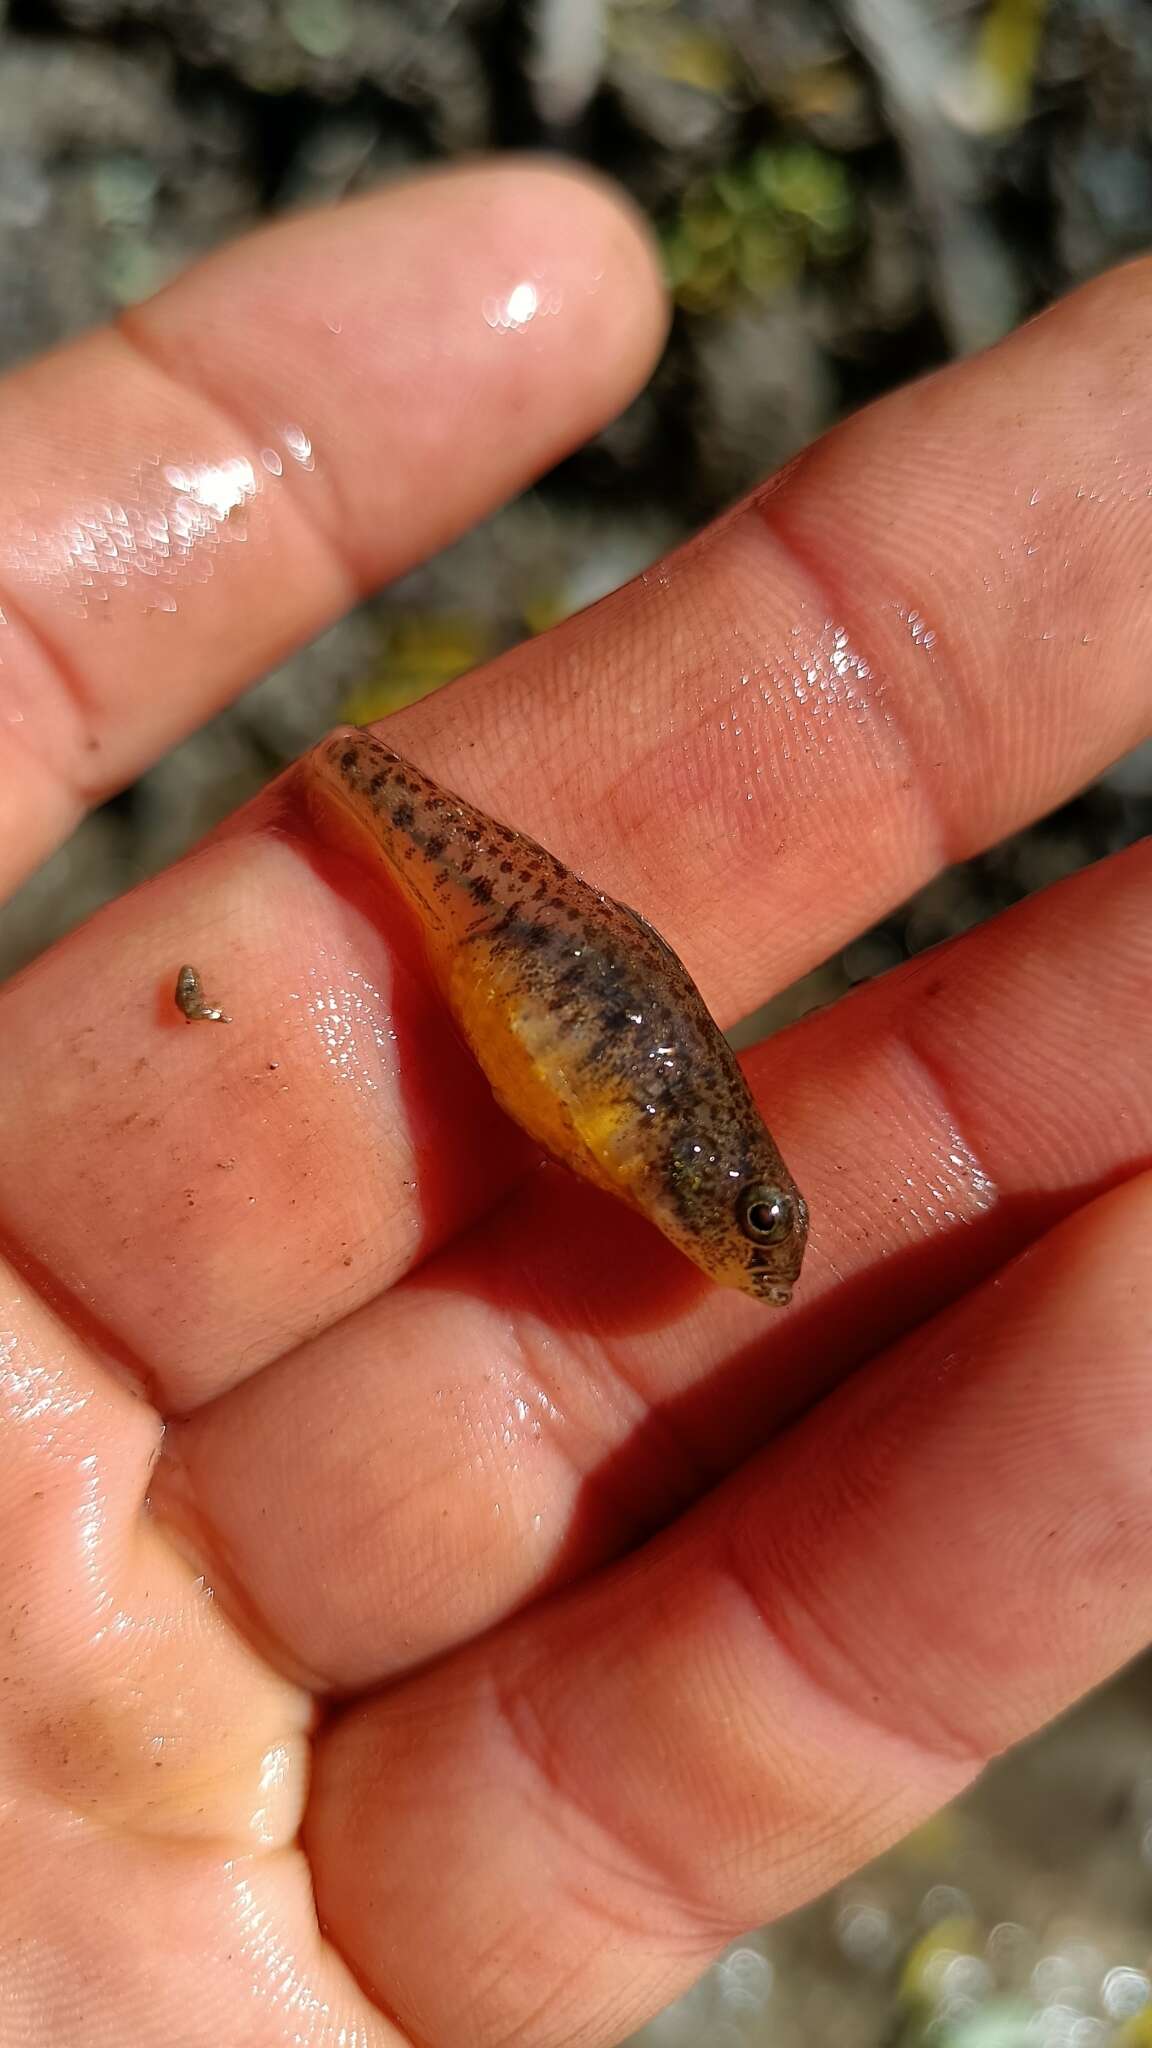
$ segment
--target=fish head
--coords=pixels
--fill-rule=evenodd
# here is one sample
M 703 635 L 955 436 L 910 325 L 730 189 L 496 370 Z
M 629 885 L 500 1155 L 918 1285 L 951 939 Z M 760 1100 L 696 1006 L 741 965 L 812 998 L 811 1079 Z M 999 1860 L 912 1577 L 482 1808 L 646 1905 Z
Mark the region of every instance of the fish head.
M 706 1135 L 683 1134 L 670 1157 L 664 1188 L 651 1210 L 662 1231 L 717 1284 L 732 1287 L 772 1306 L 788 1304 L 803 1261 L 809 1226 L 808 1206 L 765 1131 L 762 1142 L 743 1143 L 733 1152 Z

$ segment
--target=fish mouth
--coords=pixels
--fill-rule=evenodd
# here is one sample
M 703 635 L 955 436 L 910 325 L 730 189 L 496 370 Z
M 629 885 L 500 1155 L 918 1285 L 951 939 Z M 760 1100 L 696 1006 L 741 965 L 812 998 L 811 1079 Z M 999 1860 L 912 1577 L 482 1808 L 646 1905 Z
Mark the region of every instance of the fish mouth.
M 757 1273 L 752 1274 L 754 1294 L 756 1298 L 771 1305 L 781 1307 L 787 1306 L 791 1302 L 793 1290 L 791 1283 L 782 1281 L 767 1273 Z

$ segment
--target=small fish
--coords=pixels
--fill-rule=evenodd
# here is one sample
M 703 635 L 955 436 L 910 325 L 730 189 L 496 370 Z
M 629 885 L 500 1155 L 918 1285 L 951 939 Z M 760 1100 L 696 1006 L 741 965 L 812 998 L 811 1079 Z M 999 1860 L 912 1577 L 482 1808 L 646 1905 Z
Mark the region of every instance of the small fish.
M 801 1266 L 808 1230 L 808 1210 L 752 1098 L 735 1057 L 676 954 L 640 914 L 591 887 L 542 847 L 440 787 L 364 730 L 341 727 L 306 759 L 306 775 L 325 808 L 333 802 L 375 849 L 419 921 L 432 974 L 502 1108 L 556 1160 L 638 1209 L 715 1281 L 779 1306 L 787 1303 Z

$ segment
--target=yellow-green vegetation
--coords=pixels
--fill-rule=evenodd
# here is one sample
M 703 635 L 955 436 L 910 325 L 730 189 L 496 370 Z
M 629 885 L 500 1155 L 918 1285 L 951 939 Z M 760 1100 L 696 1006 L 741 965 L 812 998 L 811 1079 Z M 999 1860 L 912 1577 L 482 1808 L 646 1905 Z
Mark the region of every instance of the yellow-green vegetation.
M 607 13 L 607 42 L 610 50 L 640 64 L 657 76 L 710 95 L 728 96 L 737 85 L 741 74 L 740 62 L 725 35 L 706 24 L 687 19 L 668 0 L 620 0 Z
M 958 1912 L 934 1922 L 906 1953 L 895 1997 L 899 2021 L 892 2048 L 978 2048 L 1025 2048 L 1029 2007 L 1017 1998 L 994 1997 L 980 2003 L 974 2032 L 971 2012 L 954 2028 L 948 2013 L 958 2003 L 962 2013 L 966 2003 L 964 1991 L 971 1988 L 973 1972 L 981 1973 L 982 1929 L 973 1918 Z
M 666 272 L 676 301 L 689 312 L 720 312 L 747 296 L 763 300 L 796 279 L 809 265 L 835 262 L 849 253 L 857 238 L 857 212 L 849 177 L 840 159 L 807 143 L 757 147 L 749 156 L 697 180 L 687 188 L 676 215 L 662 236 Z
M 1019 124 L 1028 113 L 1047 4 L 1047 0 L 992 0 L 984 15 L 979 35 L 971 83 L 982 126 L 1011 128 Z
M 386 625 L 377 666 L 340 702 L 340 717 L 354 724 L 367 724 L 424 697 L 501 651 L 513 637 L 536 637 L 569 616 L 579 601 L 563 581 L 556 584 L 542 583 L 532 586 L 516 600 L 517 616 L 511 627 L 474 614 L 415 612 L 395 616 Z
M 980 1934 L 976 1922 L 970 1917 L 957 1914 L 936 1921 L 911 1948 L 905 1958 L 899 1981 L 898 1994 L 901 2004 L 908 2006 L 936 2005 L 940 1970 L 956 1955 L 971 1952 L 979 1946 Z
M 411 614 L 394 620 L 387 631 L 378 666 L 349 694 L 340 707 L 342 718 L 354 724 L 368 724 L 420 699 L 471 668 L 497 650 L 491 624 L 474 616 Z

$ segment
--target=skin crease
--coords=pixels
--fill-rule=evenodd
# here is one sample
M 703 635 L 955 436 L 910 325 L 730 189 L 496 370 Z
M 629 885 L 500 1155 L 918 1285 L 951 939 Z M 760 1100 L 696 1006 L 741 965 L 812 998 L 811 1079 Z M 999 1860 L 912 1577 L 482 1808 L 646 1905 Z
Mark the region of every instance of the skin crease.
M 286 781 L 175 869 L 113 905 L 0 992 L 0 1290 L 0 2048 L 612 2042 L 687 1983 L 730 1934 L 835 1882 L 1141 1647 L 1152 1619 L 1148 1488 L 1152 1116 L 1148 849 L 1139 846 L 801 1024 L 744 1064 L 818 1219 L 795 1303 L 778 1316 L 704 1281 L 640 1217 L 538 1160 L 495 1110 L 382 892 L 316 833 Z M 854 419 L 698 540 L 606 603 L 389 724 L 388 743 L 656 919 L 723 1022 L 813 963 L 951 859 L 1058 802 L 1147 732 L 1152 456 L 1146 265 L 1105 277 L 1005 344 Z M 636 225 L 598 187 L 537 164 L 506 163 L 412 185 L 225 252 L 131 316 L 0 389 L 3 872 L 26 872 L 79 814 L 349 600 L 479 516 L 628 399 L 660 345 L 660 295 Z M 73 543 L 84 508 L 161 498 L 174 542 L 164 574 L 94 574 Z M 537 275 L 563 310 L 513 331 L 483 313 Z M 189 961 L 228 1028 L 186 1023 L 172 989 Z

